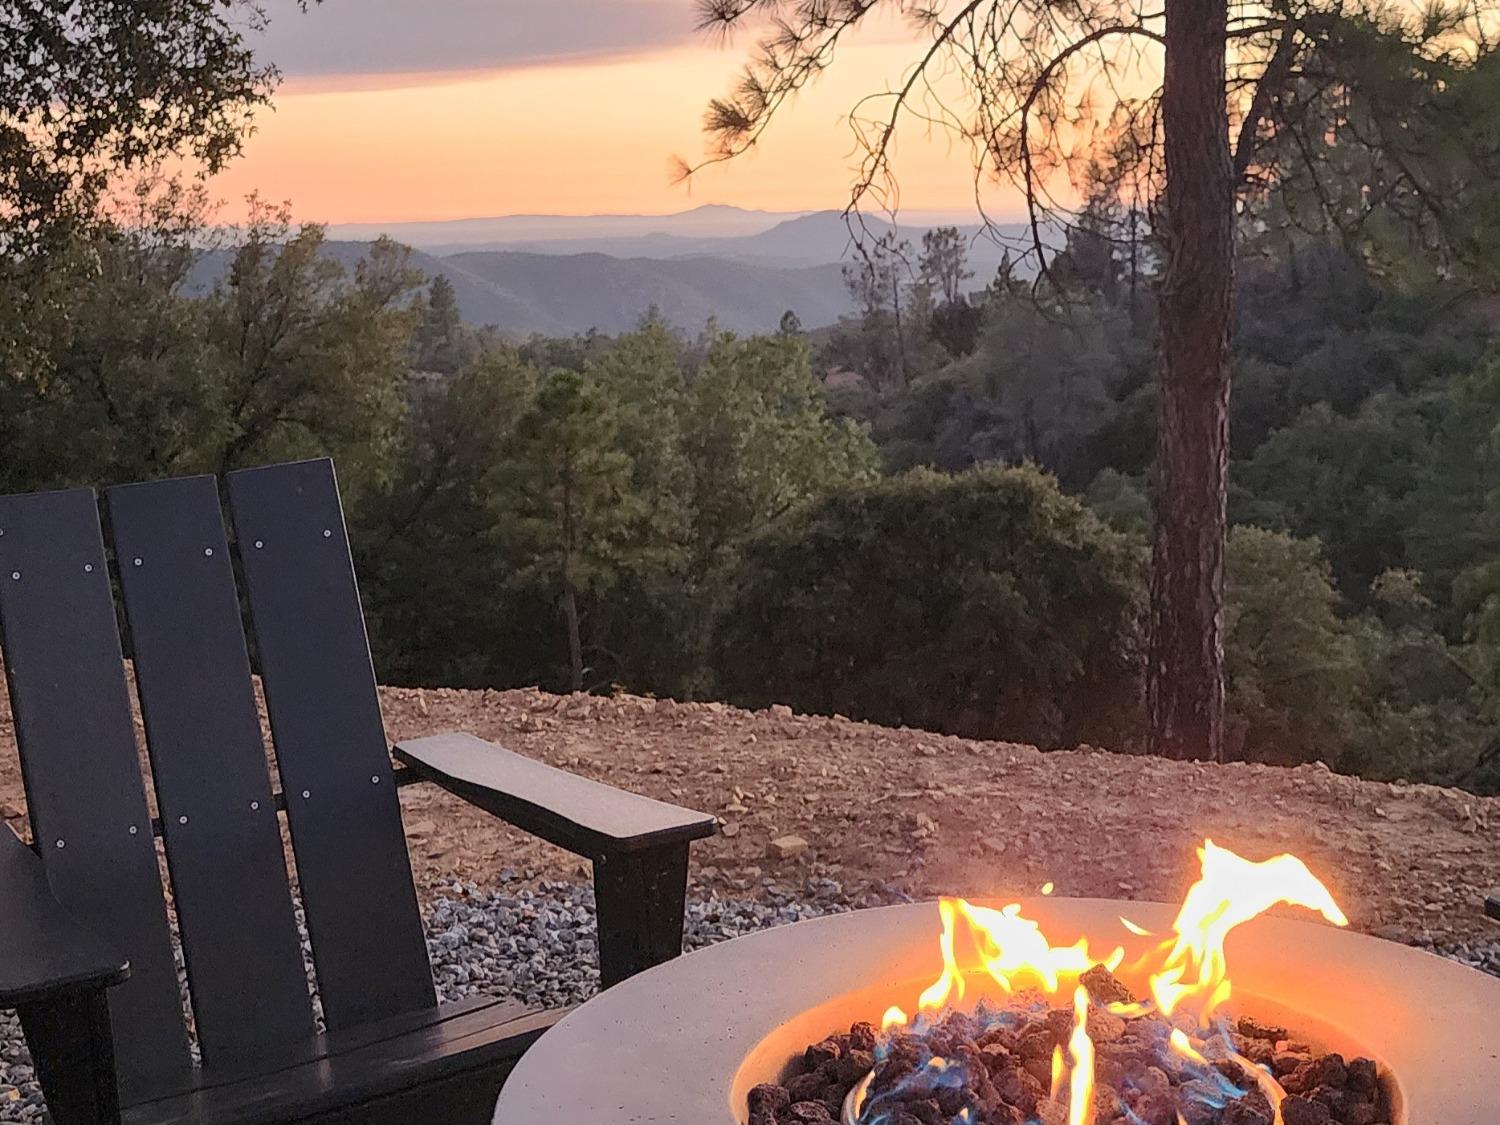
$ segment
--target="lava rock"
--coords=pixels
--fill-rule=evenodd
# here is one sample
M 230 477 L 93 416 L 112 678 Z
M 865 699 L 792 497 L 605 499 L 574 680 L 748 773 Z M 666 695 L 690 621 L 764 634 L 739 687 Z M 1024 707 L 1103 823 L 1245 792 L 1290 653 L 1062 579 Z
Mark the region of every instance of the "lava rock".
M 1281 1108 L 1284 1125 L 1334 1125 L 1334 1120 L 1328 1107 L 1321 1102 L 1298 1095 L 1289 1095 L 1283 1100 Z

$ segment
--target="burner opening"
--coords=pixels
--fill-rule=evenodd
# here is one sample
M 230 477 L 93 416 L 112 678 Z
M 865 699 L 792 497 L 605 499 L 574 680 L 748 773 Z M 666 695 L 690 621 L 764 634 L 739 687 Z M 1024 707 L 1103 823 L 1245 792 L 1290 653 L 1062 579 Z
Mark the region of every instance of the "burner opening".
M 732 1095 L 740 1120 L 750 1125 L 831 1122 L 902 1125 L 956 1122 L 1055 1125 L 1304 1125 L 1408 1125 L 1400 1082 L 1369 1044 L 1348 1030 L 1347 1020 L 1329 1021 L 1285 998 L 1237 993 L 1219 1022 L 1267 1068 L 1256 1077 L 1249 1059 L 1225 1060 L 1223 1049 L 1203 1042 L 1208 1029 L 1193 1029 L 1187 1047 L 1205 1052 L 1202 1064 L 1181 1056 L 1169 1046 L 1164 1025 L 1151 1036 L 1129 1036 L 1095 1004 L 1093 1024 L 1097 1082 L 1088 1116 L 1072 1116 L 1066 1080 L 1059 1084 L 1054 1051 L 1066 1052 L 1073 1015 L 1058 996 L 1031 992 L 1007 998 L 988 995 L 954 1010 L 921 1035 L 922 1024 L 881 1032 L 880 1019 L 892 1001 L 924 986 L 920 979 L 878 985 L 828 1000 L 794 1016 L 754 1046 L 735 1076 Z M 770 1084 L 789 1092 L 773 1106 L 751 1092 Z M 1149 983 L 1122 970 L 1119 981 L 1133 993 Z M 867 1057 L 886 1081 L 872 1083 L 862 1064 Z M 978 1093 L 991 1097 L 989 1115 L 975 1108 Z M 976 1081 L 965 1069 L 983 1064 L 986 1076 Z M 1293 1099 L 1281 1113 L 1282 1081 Z M 1122 1023 L 1163 1022 L 1147 1014 Z M 982 981 L 974 976 L 971 997 L 980 995 Z M 1257 1035 L 1245 1036 L 1239 1030 L 1240 1019 Z M 1239 1096 L 1253 1085 L 1264 1093 Z M 1004 1053 L 1003 1065 L 984 1065 Z

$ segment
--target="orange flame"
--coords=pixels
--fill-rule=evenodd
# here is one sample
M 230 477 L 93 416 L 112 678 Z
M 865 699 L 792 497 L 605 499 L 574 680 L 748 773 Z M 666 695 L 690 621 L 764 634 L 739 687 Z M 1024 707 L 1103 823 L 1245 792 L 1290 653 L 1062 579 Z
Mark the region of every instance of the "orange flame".
M 1193 1046 L 1191 1041 L 1185 1033 L 1179 1028 L 1174 1028 L 1170 1033 L 1169 1042 L 1172 1049 L 1180 1055 L 1200 1064 L 1206 1064 L 1208 1060 Z
M 1071 946 L 1052 946 L 1035 921 L 1021 917 L 1019 904 L 1010 904 L 999 910 L 973 905 L 962 899 L 945 898 L 938 901 L 943 930 L 938 940 L 944 968 L 936 981 L 919 995 L 917 1010 L 931 1014 L 963 999 L 966 991 L 965 971 L 960 967 L 957 948 L 961 922 L 977 954 L 978 965 L 1004 992 L 1014 992 L 1018 982 L 1031 978 L 1047 991 L 1058 992 L 1060 977 L 1080 974 L 1099 962 L 1114 970 L 1124 958 L 1123 948 L 1116 948 L 1107 958 L 1099 959 L 1090 954 L 1086 938 Z M 886 1011 L 886 1026 L 905 1022 L 905 1014 L 896 1008 Z
M 1332 924 L 1344 926 L 1349 922 L 1326 888 L 1298 858 L 1287 853 L 1259 863 L 1248 860 L 1207 840 L 1199 851 L 1203 874 L 1188 892 L 1174 924 L 1175 940 L 1167 944 L 1164 968 L 1150 977 L 1152 996 L 1163 1015 L 1171 1016 L 1182 1002 L 1190 999 L 1200 1006 L 1199 1018 L 1205 1024 L 1215 1009 L 1230 997 L 1231 988 L 1223 945 L 1230 930 L 1283 902 L 1317 911 Z
M 1087 1032 L 1087 1019 L 1090 1003 L 1089 994 L 1083 986 L 1076 986 L 1074 994 L 1074 1007 L 1075 1025 L 1068 1045 L 1071 1064 L 1069 1114 L 1069 1125 L 1092 1125 L 1094 1114 L 1094 1046 Z
M 1249 861 L 1207 839 L 1199 850 L 1201 877 L 1188 891 L 1173 926 L 1175 936 L 1154 951 L 1161 967 L 1148 977 L 1155 1008 L 1168 1018 L 1186 1003 L 1195 1009 L 1203 1026 L 1232 993 L 1223 946 L 1231 930 L 1282 902 L 1314 910 L 1336 926 L 1349 923 L 1326 887 L 1294 856 L 1284 854 L 1262 862 Z M 1007 993 L 1015 991 L 1018 982 L 1030 978 L 1047 992 L 1057 994 L 1062 978 L 1079 975 L 1099 963 L 1113 972 L 1125 957 L 1122 947 L 1097 960 L 1083 938 L 1071 946 L 1053 946 L 1035 921 L 1022 917 L 1016 902 L 998 910 L 974 905 L 956 897 L 940 901 L 942 973 L 918 998 L 918 1011 L 933 1015 L 965 998 L 965 973 L 981 970 Z M 1074 1024 L 1065 1061 L 1061 1046 L 1053 1054 L 1052 1097 L 1057 1100 L 1066 1077 L 1069 1091 L 1069 1125 L 1094 1125 L 1094 1046 L 1086 1028 L 1091 996 L 1079 985 L 1073 992 Z M 1179 1027 L 1170 1034 L 1171 1049 L 1202 1064 L 1208 1061 Z M 1279 1121 L 1280 1086 L 1254 1066 L 1247 1066 L 1273 1100 Z M 887 1010 L 881 1024 L 885 1030 L 908 1023 L 906 1011 L 894 1005 Z M 1109 1004 L 1110 1011 L 1133 1016 L 1150 1011 L 1151 1004 Z M 977 961 L 966 970 L 959 962 L 961 928 Z M 1123 926 L 1138 937 L 1149 932 L 1122 917 Z

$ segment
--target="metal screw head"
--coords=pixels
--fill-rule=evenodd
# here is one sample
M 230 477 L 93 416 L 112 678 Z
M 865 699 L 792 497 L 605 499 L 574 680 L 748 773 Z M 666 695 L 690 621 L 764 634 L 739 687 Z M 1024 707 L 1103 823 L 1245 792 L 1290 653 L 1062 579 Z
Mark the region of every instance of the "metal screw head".
M 253 811 L 258 811 L 259 807 L 259 800 L 252 800 L 250 803 L 250 809 Z
M 65 847 L 65 840 L 60 838 L 56 842 L 56 848 L 61 849 Z
M 304 789 L 300 795 L 305 799 L 310 798 L 310 790 Z
M 94 568 L 92 563 L 87 563 L 84 567 L 85 573 L 92 573 Z
M 371 776 L 371 784 L 378 784 L 380 780 L 379 774 Z
M 187 824 L 189 819 L 187 815 L 180 815 L 179 818 L 179 824 L 183 825 Z
M 332 533 L 331 529 L 327 529 L 325 528 L 322 533 L 324 538 L 330 538 Z
M 135 557 L 133 560 L 133 565 L 137 567 L 142 566 L 142 559 L 139 557 Z
M 11 578 L 14 580 L 19 580 L 22 574 L 18 571 L 13 571 L 11 574 Z
M 138 827 L 135 825 L 129 825 L 128 831 L 131 836 L 134 836 L 138 834 Z
M 211 557 L 214 553 L 212 547 L 208 548 L 205 548 L 204 553 L 205 557 Z
M 262 549 L 264 544 L 262 540 L 258 539 L 254 541 L 254 547 L 257 549 Z

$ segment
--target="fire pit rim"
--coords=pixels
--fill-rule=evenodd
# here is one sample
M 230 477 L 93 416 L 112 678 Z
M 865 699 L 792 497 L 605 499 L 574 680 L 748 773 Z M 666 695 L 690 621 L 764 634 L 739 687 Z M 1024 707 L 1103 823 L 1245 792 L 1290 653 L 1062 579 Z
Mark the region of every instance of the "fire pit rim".
M 657 967 L 602 993 L 570 1014 L 525 1054 L 501 1093 L 494 1121 L 507 1125 L 571 1118 L 599 1123 L 690 1121 L 704 1125 L 735 1125 L 744 1120 L 745 1061 L 770 1035 L 811 1010 L 859 992 L 904 988 L 935 968 L 936 909 L 932 901 L 824 916 L 726 941 Z M 1355 1004 L 1371 1025 L 1357 1034 L 1395 1072 L 1403 1091 L 1409 1125 L 1492 1125 L 1500 1102 L 1500 980 L 1421 950 L 1317 923 L 1268 915 L 1248 923 L 1231 939 L 1232 975 L 1255 981 L 1273 958 L 1288 964 L 1283 991 L 1305 995 L 1355 981 L 1362 990 Z M 981 900 L 993 905 L 1020 900 L 1023 911 L 1063 941 L 1086 931 L 1096 942 L 1116 931 L 1120 914 L 1158 931 L 1169 927 L 1177 907 L 1171 904 L 1049 897 Z

